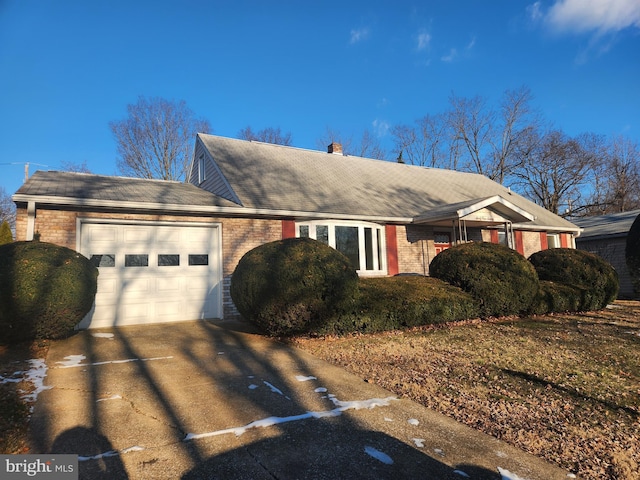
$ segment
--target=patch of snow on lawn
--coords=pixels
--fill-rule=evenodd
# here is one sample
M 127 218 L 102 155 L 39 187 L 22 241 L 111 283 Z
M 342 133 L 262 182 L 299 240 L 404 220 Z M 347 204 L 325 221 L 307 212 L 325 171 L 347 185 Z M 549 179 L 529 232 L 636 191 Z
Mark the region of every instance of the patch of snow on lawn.
M 383 463 L 387 464 L 388 465 L 392 465 L 394 462 L 391 457 L 390 457 L 386 454 L 374 448 L 369 446 L 365 446 L 365 452 L 369 455 Z
M 470 474 L 469 476 L 467 473 L 460 470 L 454 470 L 453 473 L 461 476 L 466 478 L 470 478 Z
M 31 393 L 27 393 L 21 389 L 22 398 L 27 402 L 31 404 L 30 411 L 33 412 L 33 405 L 36 401 L 39 394 L 43 391 L 53 388 L 52 386 L 44 386 L 44 379 L 47 375 L 47 365 L 43 359 L 30 359 L 29 362 L 31 368 L 25 372 L 22 372 L 24 375 L 23 379 L 33 385 L 34 389 Z
M 295 377 L 297 381 L 302 382 L 308 381 L 311 380 L 316 380 L 318 379 L 314 376 L 308 376 L 296 375 Z
M 433 450 L 435 451 L 434 452 L 439 455 L 443 457 L 445 456 L 445 454 L 443 450 L 438 448 L 437 448 Z
M 327 388 L 321 387 L 319 387 L 315 389 L 314 392 L 319 393 L 323 393 L 327 392 Z
M 498 467 L 498 471 L 502 477 L 502 480 L 526 480 L 516 474 L 509 471 L 505 469 Z
M 258 387 L 258 385 L 252 384 L 247 387 L 251 390 L 257 389 Z
M 424 445 L 425 439 L 415 438 L 412 439 L 417 448 L 424 448 Z
M 419 421 L 417 419 L 413 418 L 408 420 L 408 423 L 414 426 L 418 426 L 419 425 Z

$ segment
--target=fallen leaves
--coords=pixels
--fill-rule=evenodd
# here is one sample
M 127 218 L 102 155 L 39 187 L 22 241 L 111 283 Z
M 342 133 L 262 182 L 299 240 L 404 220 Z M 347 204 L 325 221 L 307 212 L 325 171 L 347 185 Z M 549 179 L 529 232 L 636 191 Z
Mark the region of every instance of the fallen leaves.
M 599 312 L 467 323 L 439 328 L 428 327 L 373 335 L 354 335 L 330 340 L 298 338 L 294 340 L 297 345 L 320 357 L 339 365 L 392 391 L 566 468 L 582 478 L 599 479 L 640 479 L 640 357 L 640 336 L 628 332 L 640 333 L 640 302 L 616 302 L 616 307 Z

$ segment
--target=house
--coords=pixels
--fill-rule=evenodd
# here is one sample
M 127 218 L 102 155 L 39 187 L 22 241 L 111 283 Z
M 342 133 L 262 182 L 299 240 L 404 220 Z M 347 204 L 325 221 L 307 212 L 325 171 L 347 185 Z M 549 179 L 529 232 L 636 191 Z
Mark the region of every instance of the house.
M 247 251 L 264 243 L 290 237 L 311 237 L 328 244 L 347 255 L 360 275 L 428 274 L 430 261 L 441 251 L 461 241 L 485 241 L 505 243 L 526 256 L 549 247 L 573 247 L 581 229 L 482 175 L 428 168 L 343 155 L 339 144 L 331 144 L 328 153 L 200 134 L 196 138 L 193 160 L 186 183 L 39 170 L 12 197 L 17 206 L 17 239 L 32 239 L 37 232 L 42 240 L 74 248 L 99 266 L 98 291 L 94 308 L 79 326 L 94 327 L 205 318 L 231 318 L 238 315 L 229 294 L 230 278 L 238 262 Z
M 632 225 L 640 214 L 640 210 L 583 218 L 574 222 L 585 230 L 576 241 L 577 248 L 597 254 L 611 264 L 618 273 L 620 283 L 619 298 L 637 298 L 632 283 L 626 263 L 626 243 L 627 235 Z

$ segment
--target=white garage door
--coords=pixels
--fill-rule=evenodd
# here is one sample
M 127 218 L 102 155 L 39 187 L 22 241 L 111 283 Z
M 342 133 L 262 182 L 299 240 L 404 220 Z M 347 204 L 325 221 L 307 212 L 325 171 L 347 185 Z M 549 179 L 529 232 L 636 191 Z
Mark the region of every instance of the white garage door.
M 99 223 L 82 222 L 80 228 L 80 252 L 92 261 L 99 269 L 98 286 L 94 307 L 79 326 L 85 328 L 190 320 L 222 317 L 221 286 L 220 226 L 208 224 L 183 224 Z

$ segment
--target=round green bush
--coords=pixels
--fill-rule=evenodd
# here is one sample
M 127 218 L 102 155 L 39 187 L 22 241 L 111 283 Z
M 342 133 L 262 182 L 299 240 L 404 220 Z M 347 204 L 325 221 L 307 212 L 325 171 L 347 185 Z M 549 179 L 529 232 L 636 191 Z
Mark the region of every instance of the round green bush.
M 64 338 L 71 335 L 75 327 L 91 308 L 96 294 L 98 272 L 88 259 L 73 250 L 48 243 L 35 241 L 31 242 L 16 242 L 0 246 L 0 343 L 8 344 L 33 339 L 55 339 Z
M 638 215 L 634 221 L 627 235 L 625 254 L 626 262 L 633 286 L 635 294 L 640 296 L 640 215 Z
M 264 244 L 246 253 L 239 262 L 231 278 L 230 293 L 235 305 L 243 317 L 259 326 L 272 335 L 288 335 L 310 331 L 353 303 L 358 291 L 358 276 L 347 257 L 325 244 L 309 238 L 294 238 Z
M 481 242 L 472 242 L 455 246 L 443 251 L 435 257 L 430 266 L 430 275 L 440 279 L 469 293 L 480 302 L 480 312 L 483 317 L 519 314 L 528 310 L 539 288 L 538 277 L 534 268 L 522 255 L 503 245 Z
M 565 248 L 555 248 L 534 253 L 529 259 L 535 268 L 540 279 L 577 288 L 581 291 L 580 302 L 575 311 L 597 310 L 601 309 L 616 299 L 619 287 L 618 275 L 614 268 L 602 258 L 594 254 L 581 250 Z

